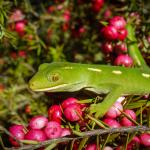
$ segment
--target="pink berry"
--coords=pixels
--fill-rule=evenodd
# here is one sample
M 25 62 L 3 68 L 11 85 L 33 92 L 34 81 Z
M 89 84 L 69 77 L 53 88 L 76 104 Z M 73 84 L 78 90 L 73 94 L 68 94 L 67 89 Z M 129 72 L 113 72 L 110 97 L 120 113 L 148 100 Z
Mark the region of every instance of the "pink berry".
M 115 17 L 111 18 L 109 22 L 111 26 L 112 25 L 113 26 L 118 30 L 125 28 L 126 24 L 126 23 L 125 19 L 121 16 L 113 16 Z
M 74 142 L 73 146 L 73 150 L 78 150 L 79 144 L 76 142 Z
M 67 106 L 68 108 L 68 105 L 78 103 L 78 100 L 77 99 L 73 97 L 68 97 L 70 98 L 65 99 L 62 103 L 61 105 L 64 110 Z
M 52 139 L 61 137 L 62 129 L 59 123 L 55 121 L 52 121 L 48 122 L 48 123 L 44 130 L 45 133 L 49 139 Z
M 133 150 L 136 145 L 140 145 L 140 140 L 136 135 L 127 146 L 127 150 Z
M 21 10 L 18 9 L 14 10 L 14 11 L 10 17 L 9 20 L 10 22 L 14 22 L 19 21 L 24 19 L 24 15 Z
M 26 52 L 24 50 L 20 50 L 18 53 L 18 56 L 23 57 L 21 58 L 26 58 L 27 56 Z
M 48 119 L 46 117 L 42 116 L 36 116 L 32 118 L 29 123 L 29 127 L 32 129 L 41 129 L 45 127 L 48 122 Z
M 92 144 L 88 144 L 85 149 L 86 150 L 100 150 L 100 148 L 94 143 L 90 143 Z
M 113 51 L 113 47 L 112 42 L 107 42 L 109 41 L 105 42 L 102 44 L 102 51 L 105 53 L 111 53 Z
M 126 117 L 123 117 L 120 122 L 122 126 L 132 126 L 135 124 Z M 128 110 L 124 110 L 124 113 L 128 115 L 131 119 L 136 120 L 136 115 L 134 111 L 132 110 L 126 109 Z
M 123 107 L 121 103 L 117 102 L 116 101 L 110 109 L 109 109 L 105 115 L 106 117 L 110 118 L 114 118 L 118 117 L 121 113 L 122 110 L 123 112 Z
M 25 30 L 25 23 L 22 21 L 18 22 L 15 24 L 15 30 L 18 34 L 22 36 L 23 34 L 24 36 Z
M 92 0 L 92 10 L 96 13 L 98 13 L 101 9 L 104 3 L 104 0 Z
M 117 150 L 122 150 L 123 148 L 122 144 L 121 146 L 118 146 L 114 149 Z
M 82 111 L 79 105 L 75 104 L 70 104 L 66 109 L 65 107 L 64 114 L 67 120 L 71 121 L 74 122 L 72 121 L 76 121 L 80 120 L 80 116 L 82 116 Z
M 41 142 L 41 141 L 45 141 L 47 139 L 46 136 L 46 135 L 42 130 L 38 129 L 33 129 L 29 130 L 25 136 L 25 139 L 28 140 L 33 140 Z
M 63 15 L 65 22 L 69 22 L 71 18 L 71 15 L 69 10 L 65 10 L 64 14 Z
M 62 113 L 62 111 L 59 105 L 52 105 L 48 110 L 48 116 L 50 121 L 55 121 L 59 123 L 61 123 Z
M 25 129 L 23 125 L 12 125 L 9 129 L 9 131 L 15 138 L 19 140 L 23 140 L 25 135 Z M 9 137 L 9 141 L 10 141 L 12 145 L 17 146 L 19 146 L 19 144 L 16 140 L 11 137 Z
M 116 28 L 112 26 L 109 25 L 109 26 L 102 27 L 104 28 L 101 30 L 101 32 L 105 39 L 106 38 L 108 40 L 116 40 L 118 37 L 118 32 Z
M 62 128 L 61 137 L 67 136 L 72 134 L 71 133 L 70 129 L 66 128 Z
M 140 138 L 141 144 L 147 147 L 150 147 L 150 134 L 148 133 L 144 133 L 140 135 Z
M 133 64 L 133 60 L 132 59 L 129 55 L 125 54 L 122 54 L 118 56 L 117 57 L 114 62 L 115 65 L 120 66 L 131 67 Z
M 111 17 L 112 13 L 110 9 L 107 9 L 104 13 L 104 19 L 107 19 Z
M 106 118 L 102 121 L 105 123 L 110 127 L 113 128 L 118 128 L 122 126 L 114 119 L 108 118 Z
M 113 150 L 113 148 L 109 146 L 105 146 L 103 150 Z
M 122 41 L 125 40 L 126 36 L 127 38 L 128 33 L 127 29 L 122 29 L 118 31 L 118 39 Z
M 122 42 L 123 43 L 117 43 L 114 48 L 116 53 L 119 54 L 126 53 L 127 51 L 127 47 L 126 43 Z

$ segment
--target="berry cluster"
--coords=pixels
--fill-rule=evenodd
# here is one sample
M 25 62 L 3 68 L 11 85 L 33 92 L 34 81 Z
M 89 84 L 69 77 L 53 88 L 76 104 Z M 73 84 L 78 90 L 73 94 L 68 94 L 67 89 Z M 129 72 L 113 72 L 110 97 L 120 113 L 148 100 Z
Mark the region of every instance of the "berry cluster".
M 48 117 L 47 117 L 40 115 L 33 117 L 29 122 L 27 127 L 26 127 L 22 125 L 13 125 L 9 128 L 9 132 L 18 140 L 29 140 L 41 142 L 50 139 L 58 138 L 66 136 L 73 135 L 74 126 L 75 124 L 79 126 L 79 130 L 82 131 L 88 131 L 87 127 L 89 127 L 92 120 L 86 117 L 88 110 L 90 104 L 81 103 L 79 100 L 73 97 L 70 97 L 66 99 L 59 105 L 53 104 L 48 110 Z M 136 114 L 134 110 L 128 109 L 124 109 L 122 103 L 124 101 L 124 97 L 120 97 L 108 111 L 102 119 L 104 126 L 112 128 L 119 128 L 123 126 L 129 127 L 130 126 L 134 126 L 136 122 Z M 135 143 L 139 145 L 141 144 L 146 147 L 150 146 L 150 134 L 146 133 L 134 137 L 131 142 L 127 145 L 128 149 L 129 150 L 133 148 L 135 144 Z M 92 150 L 90 149 L 96 150 L 97 148 L 97 144 L 92 142 L 85 144 L 85 150 Z M 19 146 L 19 143 L 14 138 L 10 136 L 9 140 L 13 146 Z M 78 149 L 78 143 L 74 143 L 74 150 Z M 112 150 L 112 147 L 106 146 L 105 149 L 107 150 L 108 148 Z M 118 149 L 122 146 L 119 146 L 115 149 L 120 150 Z M 72 124 L 72 126 L 70 125 L 68 124 Z M 100 128 L 99 126 L 96 127 Z
M 127 43 L 126 45 L 125 40 L 127 36 L 128 32 L 126 28 L 126 22 L 124 18 L 120 16 L 115 16 L 109 20 L 109 24 L 106 26 L 102 28 L 101 33 L 102 35 L 105 39 L 103 43 L 102 44 L 102 48 L 103 52 L 107 54 L 114 53 L 117 55 L 117 56 L 114 61 L 114 64 L 117 65 L 121 65 L 127 67 L 131 67 L 133 65 L 133 61 L 131 57 L 127 54 Z

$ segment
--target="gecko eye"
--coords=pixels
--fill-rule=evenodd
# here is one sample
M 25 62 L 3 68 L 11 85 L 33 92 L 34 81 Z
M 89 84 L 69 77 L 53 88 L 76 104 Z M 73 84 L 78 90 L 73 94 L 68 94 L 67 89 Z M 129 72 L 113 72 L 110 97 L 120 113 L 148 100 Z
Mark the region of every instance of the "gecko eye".
M 49 81 L 54 82 L 58 81 L 60 79 L 60 75 L 57 73 L 55 73 L 50 75 L 49 74 L 48 79 Z

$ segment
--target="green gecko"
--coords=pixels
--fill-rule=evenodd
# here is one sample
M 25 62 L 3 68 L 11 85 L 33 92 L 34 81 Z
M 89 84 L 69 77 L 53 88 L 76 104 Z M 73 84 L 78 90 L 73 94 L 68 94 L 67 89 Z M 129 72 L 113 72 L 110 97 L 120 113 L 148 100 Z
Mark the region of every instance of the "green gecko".
M 29 82 L 29 88 L 34 91 L 60 92 L 66 92 L 64 91 L 71 92 L 78 91 L 82 89 L 94 92 L 98 94 L 103 93 L 107 94 L 104 100 L 100 103 L 96 104 L 92 104 L 90 107 L 90 113 L 95 113 L 95 117 L 102 117 L 119 97 L 123 95 L 128 95 L 132 94 L 137 95 L 146 94 L 150 93 L 150 71 L 142 70 L 142 68 L 127 68 L 119 66 L 100 65 L 88 64 L 84 64 L 64 62 L 54 62 L 49 64 L 47 63 L 40 65 L 38 71 L 32 78 Z

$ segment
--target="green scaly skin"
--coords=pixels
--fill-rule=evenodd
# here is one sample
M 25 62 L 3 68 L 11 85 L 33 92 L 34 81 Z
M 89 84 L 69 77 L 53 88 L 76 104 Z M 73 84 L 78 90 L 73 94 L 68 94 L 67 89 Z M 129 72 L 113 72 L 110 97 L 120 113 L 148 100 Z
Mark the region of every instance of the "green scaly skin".
M 29 84 L 30 89 L 34 91 L 60 92 L 73 92 L 78 91 L 82 89 L 95 92 L 96 94 L 104 93 L 108 94 L 102 103 L 96 104 L 91 105 L 90 109 L 91 113 L 96 113 L 96 117 L 102 117 L 118 98 L 123 95 L 134 94 L 139 94 L 137 95 L 150 93 L 150 75 L 148 72 L 144 72 L 139 68 L 128 68 L 116 66 L 100 65 L 81 64 L 77 63 L 61 62 L 55 62 L 53 63 L 40 65 L 38 72 L 36 73 L 30 81 Z

